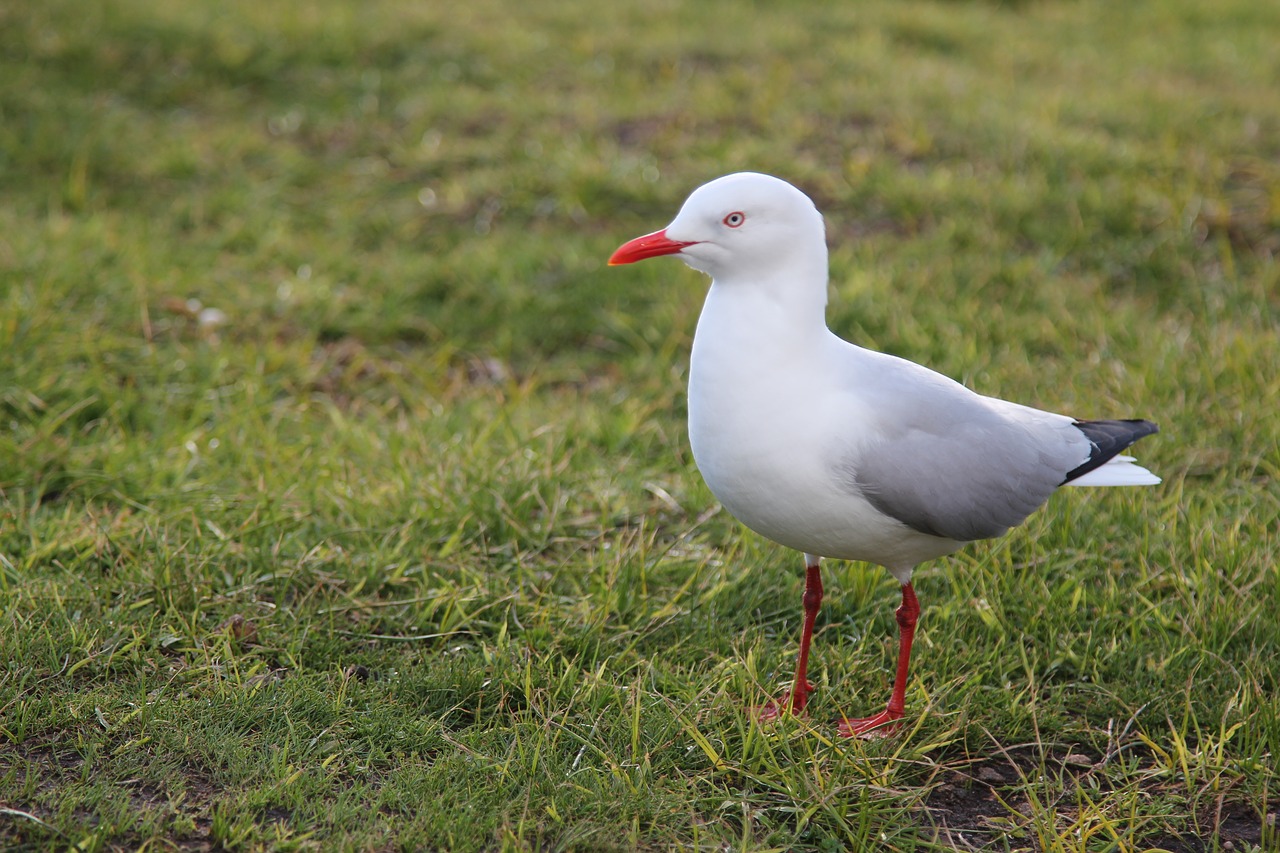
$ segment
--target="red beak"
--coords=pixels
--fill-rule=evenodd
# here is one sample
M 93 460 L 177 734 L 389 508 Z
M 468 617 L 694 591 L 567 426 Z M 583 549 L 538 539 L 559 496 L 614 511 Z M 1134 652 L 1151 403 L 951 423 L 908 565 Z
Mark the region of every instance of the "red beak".
M 693 245 L 698 241 L 675 241 L 668 238 L 664 229 L 627 241 L 615 251 L 608 261 L 609 266 L 628 264 L 649 258 L 677 253 L 687 246 Z

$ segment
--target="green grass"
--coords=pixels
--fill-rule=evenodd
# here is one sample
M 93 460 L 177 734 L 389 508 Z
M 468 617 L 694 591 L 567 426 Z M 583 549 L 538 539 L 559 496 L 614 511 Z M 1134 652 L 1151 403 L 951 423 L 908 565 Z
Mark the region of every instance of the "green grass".
M 989 849 L 1075 851 L 1278 849 L 1280 757 L 1280 417 L 1280 8 L 1253 0 L 1148 2 L 592 3 L 223 2 L 19 0 L 0 7 L 0 757 L 0 847 L 20 849 Z M 799 558 L 745 531 L 717 507 L 693 467 L 684 436 L 683 371 L 705 280 L 672 261 L 608 270 L 602 262 L 621 241 L 665 224 L 694 185 L 744 167 L 776 173 L 809 190 L 827 214 L 833 265 L 832 328 L 849 339 L 926 363 L 982 391 L 1085 416 L 1151 416 L 1164 430 L 1139 455 L 1166 479 L 1158 489 L 1065 492 L 1019 531 L 918 571 L 922 616 L 903 736 L 869 743 L 836 740 L 831 718 L 881 707 L 893 667 L 895 584 L 881 569 L 832 562 L 810 670 L 818 686 L 812 719 L 759 727 L 741 712 L 785 684 L 794 662 L 802 576 Z

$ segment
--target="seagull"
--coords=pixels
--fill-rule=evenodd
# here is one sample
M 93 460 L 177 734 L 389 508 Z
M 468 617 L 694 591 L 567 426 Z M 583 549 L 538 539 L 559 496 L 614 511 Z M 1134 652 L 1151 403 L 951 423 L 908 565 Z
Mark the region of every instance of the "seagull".
M 741 523 L 767 538 L 803 554 L 806 572 L 799 654 L 791 689 L 754 712 L 761 721 L 804 712 L 813 687 L 807 679 L 810 641 L 823 596 L 820 561 L 823 557 L 868 562 L 886 568 L 901 585 L 898 662 L 891 696 L 884 710 L 868 718 L 840 718 L 839 733 L 849 738 L 890 735 L 902 725 L 910 654 L 920 609 L 911 580 L 915 566 L 956 551 L 970 541 L 998 537 L 1028 518 L 1060 485 L 1130 486 L 1159 484 L 1160 479 L 1121 451 L 1159 429 L 1150 420 L 1082 420 L 982 395 L 919 364 L 854 345 L 833 334 L 826 325 L 828 260 L 823 217 L 808 196 L 784 180 L 748 171 L 721 177 L 694 190 L 667 228 L 624 242 L 608 261 L 613 266 L 671 254 L 712 279 L 693 339 L 688 385 L 688 432 L 695 462 L 712 493 Z

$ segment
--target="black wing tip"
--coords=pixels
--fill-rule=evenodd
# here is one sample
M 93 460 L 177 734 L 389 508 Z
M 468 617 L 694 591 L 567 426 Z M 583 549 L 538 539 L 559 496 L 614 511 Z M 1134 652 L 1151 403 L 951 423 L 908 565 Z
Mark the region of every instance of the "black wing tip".
M 1142 438 L 1160 432 L 1157 424 L 1149 420 L 1138 418 L 1125 419 L 1076 420 L 1073 424 L 1092 440 L 1109 438 L 1113 440 L 1126 440 L 1131 444 Z
M 1073 425 L 1083 433 L 1092 445 L 1089 459 L 1066 475 L 1062 484 L 1067 483 L 1102 466 L 1142 438 L 1159 432 L 1159 426 L 1151 421 L 1143 419 L 1114 419 L 1110 420 L 1076 420 Z

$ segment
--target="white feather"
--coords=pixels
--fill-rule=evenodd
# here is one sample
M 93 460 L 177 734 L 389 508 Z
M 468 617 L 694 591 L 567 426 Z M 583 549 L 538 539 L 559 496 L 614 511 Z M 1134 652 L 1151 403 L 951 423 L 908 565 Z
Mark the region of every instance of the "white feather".
M 1116 456 L 1104 465 L 1067 483 L 1070 486 L 1138 486 L 1155 485 L 1161 483 L 1161 478 L 1135 463 L 1134 456 Z

